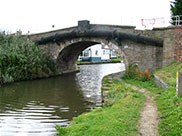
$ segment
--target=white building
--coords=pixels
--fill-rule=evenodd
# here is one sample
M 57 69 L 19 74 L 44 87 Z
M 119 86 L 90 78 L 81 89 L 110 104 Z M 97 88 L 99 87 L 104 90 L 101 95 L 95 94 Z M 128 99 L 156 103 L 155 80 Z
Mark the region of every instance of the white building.
M 82 52 L 79 58 L 84 61 L 99 62 L 104 61 L 108 61 L 112 58 L 117 58 L 117 52 L 111 49 L 107 46 L 102 44 L 99 44 L 89 47 L 83 51 Z

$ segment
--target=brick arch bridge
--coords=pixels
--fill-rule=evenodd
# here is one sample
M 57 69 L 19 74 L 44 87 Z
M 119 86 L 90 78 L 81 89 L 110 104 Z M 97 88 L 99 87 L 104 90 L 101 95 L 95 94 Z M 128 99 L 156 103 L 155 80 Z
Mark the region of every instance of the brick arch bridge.
M 164 58 L 164 45 L 165 39 L 163 35 L 165 30 L 147 31 L 135 30 L 135 27 L 129 26 L 122 26 L 100 25 L 90 24 L 89 21 L 79 21 L 78 26 L 59 30 L 31 35 L 28 35 L 29 39 L 37 43 L 43 49 L 44 53 L 50 56 L 54 59 L 56 59 L 57 65 L 60 72 L 62 73 L 76 71 L 75 63 L 79 55 L 82 51 L 88 47 L 99 43 L 103 43 L 114 49 L 124 56 L 124 62 L 128 67 L 128 64 L 132 64 L 137 63 L 141 69 L 145 69 L 154 70 L 163 66 L 164 63 L 169 60 Z

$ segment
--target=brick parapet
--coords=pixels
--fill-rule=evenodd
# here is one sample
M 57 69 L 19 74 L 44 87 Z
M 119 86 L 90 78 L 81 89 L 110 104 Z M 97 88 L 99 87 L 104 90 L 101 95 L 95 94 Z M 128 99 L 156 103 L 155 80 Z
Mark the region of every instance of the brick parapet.
M 182 62 L 182 27 L 180 26 L 179 26 L 175 28 L 174 31 L 175 40 L 174 45 L 174 60 L 178 62 Z

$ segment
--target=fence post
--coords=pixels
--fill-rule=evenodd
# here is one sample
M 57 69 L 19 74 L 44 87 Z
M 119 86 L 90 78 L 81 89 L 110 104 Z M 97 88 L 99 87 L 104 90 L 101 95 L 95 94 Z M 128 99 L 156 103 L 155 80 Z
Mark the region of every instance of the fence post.
M 177 96 L 182 96 L 182 75 L 178 70 L 177 73 L 177 79 L 176 86 Z

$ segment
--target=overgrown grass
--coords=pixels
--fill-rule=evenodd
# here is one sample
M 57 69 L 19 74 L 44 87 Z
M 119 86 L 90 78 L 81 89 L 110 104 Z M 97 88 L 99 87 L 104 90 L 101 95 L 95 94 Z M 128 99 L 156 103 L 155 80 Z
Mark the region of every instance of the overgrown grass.
M 156 100 L 159 112 L 159 131 L 160 135 L 165 136 L 182 136 L 182 97 L 177 97 L 175 83 L 176 85 L 176 74 L 177 68 L 179 71 L 182 65 L 181 63 L 173 63 L 162 69 L 158 70 L 157 70 L 156 74 L 160 77 L 164 79 L 170 86 L 169 88 L 164 90 L 164 89 L 159 88 L 154 82 L 153 80 L 143 82 L 135 79 L 124 79 L 125 82 L 135 85 L 142 88 L 145 88 L 150 91 L 155 95 L 156 95 Z
M 145 96 L 142 94 L 131 89 L 131 88 L 127 87 L 122 83 L 120 81 L 116 80 L 113 81 L 108 79 L 104 79 L 104 86 L 103 88 L 107 87 L 109 91 L 107 95 L 107 100 L 103 107 L 94 109 L 91 112 L 83 114 L 78 117 L 74 118 L 70 126 L 66 127 L 67 128 L 57 126 L 57 130 L 60 132 L 60 136 L 136 136 L 137 134 L 137 124 L 140 117 L 140 113 L 139 113 L 142 108 L 145 101 Z
M 159 76 L 161 78 L 167 83 L 172 86 L 175 86 L 176 84 L 176 74 L 177 70 L 182 73 L 182 63 L 178 62 L 175 62 L 171 63 L 171 64 L 167 66 L 162 69 L 156 71 L 155 74 Z
M 36 44 L 25 38 L 24 38 L 20 35 L 10 35 L 0 34 L 0 84 L 12 82 L 22 80 L 28 80 L 43 77 L 45 77 L 56 74 L 57 72 L 56 66 L 54 61 L 49 58 L 48 56 L 44 55 L 42 51 Z
M 134 79 L 142 81 L 146 81 L 151 79 L 151 75 L 149 71 L 149 70 L 146 69 L 145 71 L 141 71 L 138 66 L 138 64 L 130 64 L 128 67 L 128 68 L 125 73 L 124 76 L 124 78 L 129 79 Z

